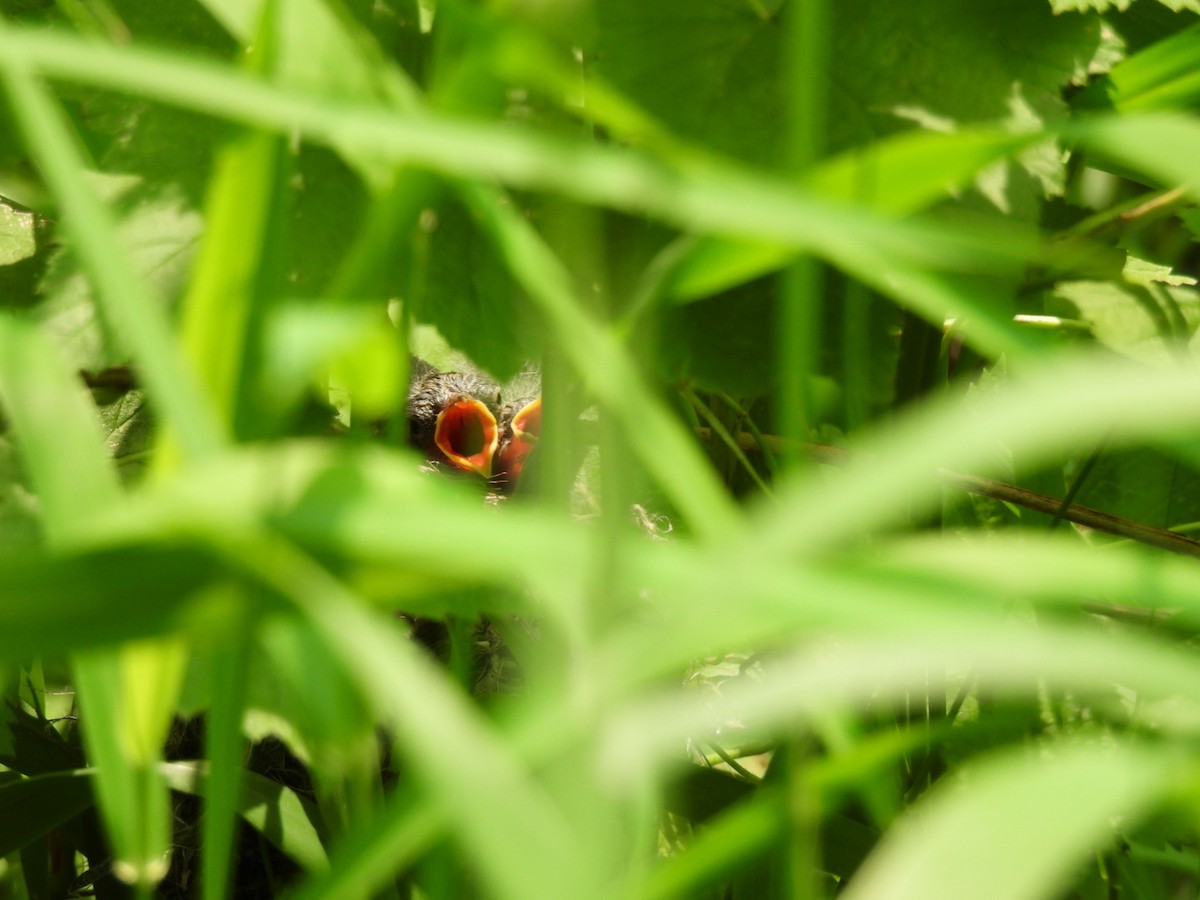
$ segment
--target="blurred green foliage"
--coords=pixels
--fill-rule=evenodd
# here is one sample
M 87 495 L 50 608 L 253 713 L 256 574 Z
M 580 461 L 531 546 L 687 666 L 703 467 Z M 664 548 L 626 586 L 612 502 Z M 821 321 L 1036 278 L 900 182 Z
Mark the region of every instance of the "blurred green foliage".
M 1200 544 L 1182 537 L 1200 521 L 1200 379 L 1191 363 L 1197 326 L 1200 9 L 1194 2 L 739 0 L 469 3 L 462 0 L 0 0 L 0 846 L 0 897 L 407 897 L 411 898 L 1158 897 L 1194 895 L 1200 870 L 1196 768 Z M 510 496 L 429 470 L 403 440 L 410 352 L 444 366 L 479 366 L 516 399 L 543 390 L 547 422 L 527 475 Z

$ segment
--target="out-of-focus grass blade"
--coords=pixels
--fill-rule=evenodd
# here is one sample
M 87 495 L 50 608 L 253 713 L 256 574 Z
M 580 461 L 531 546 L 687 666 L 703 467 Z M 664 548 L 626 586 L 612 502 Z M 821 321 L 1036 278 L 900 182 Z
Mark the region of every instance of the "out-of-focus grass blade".
M 969 674 L 989 696 L 1027 696 L 1033 684 L 1044 684 L 1090 696 L 1112 697 L 1114 684 L 1136 692 L 1140 702 L 1171 701 L 1171 711 L 1160 710 L 1155 724 L 1192 736 L 1200 723 L 1200 665 L 1192 655 L 1165 642 L 1129 634 L 1090 632 L 1063 625 L 1024 626 L 999 618 L 973 623 L 947 608 L 941 627 L 922 617 L 910 629 L 895 628 L 885 636 L 869 625 L 844 625 L 839 634 L 866 630 L 869 636 L 845 637 L 816 651 L 799 651 L 775 659 L 766 678 L 723 684 L 720 696 L 676 693 L 627 703 L 605 728 L 601 757 L 605 774 L 618 786 L 631 770 L 644 777 L 645 767 L 676 765 L 682 741 L 703 739 L 724 723 L 740 721 L 764 736 L 798 728 L 802 722 L 878 702 L 882 696 L 903 699 L 908 692 L 923 696 L 931 670 Z
M 948 191 L 961 187 L 986 167 L 1048 138 L 1047 134 L 1036 130 L 1024 132 L 999 129 L 972 128 L 947 133 L 916 130 L 894 136 L 822 161 L 804 174 L 802 183 L 820 195 L 865 205 L 881 212 L 897 215 L 910 214 L 946 196 Z
M 284 205 L 287 149 L 281 135 L 249 130 L 236 136 L 219 150 L 207 191 L 204 236 L 182 304 L 181 347 L 200 376 L 226 431 L 243 440 L 261 437 L 263 420 L 269 421 L 259 368 L 264 357 L 263 336 L 269 309 L 283 280 Z M 231 617 L 211 670 L 211 698 L 204 738 L 211 773 L 205 781 L 205 814 L 203 822 L 202 892 L 206 900 L 218 900 L 228 894 L 235 834 L 236 801 L 239 795 L 244 751 L 241 730 L 256 602 L 245 587 L 232 587 L 232 606 L 242 614 Z M 242 64 L 248 73 L 270 73 L 276 67 L 282 4 L 267 2 Z M 161 451 L 156 459 L 159 471 L 167 471 L 174 463 L 172 455 Z M 161 665 L 168 667 L 173 663 L 165 647 Z
M 231 432 L 250 399 L 244 395 L 254 386 L 253 373 L 245 370 L 251 342 L 260 338 L 262 310 L 258 308 L 265 298 L 272 259 L 266 244 L 280 194 L 276 179 L 282 151 L 279 137 L 251 132 L 236 138 L 219 151 L 207 199 L 204 236 L 181 311 L 181 339 L 184 351 L 203 380 L 214 405 Z
M 1154 554 L 1110 550 L 1100 559 L 1058 542 L 1037 544 L 1027 552 L 1014 548 L 971 552 L 968 544 L 964 556 L 980 560 L 981 572 L 975 577 L 950 563 L 942 573 L 937 562 L 952 553 L 957 541 L 935 553 L 914 551 L 917 562 L 893 562 L 894 555 L 885 550 L 879 562 L 855 556 L 818 566 L 737 554 L 701 553 L 686 547 L 657 548 L 654 554 L 625 547 L 631 582 L 650 592 L 667 624 L 660 628 L 623 624 L 605 639 L 602 657 L 605 670 L 617 673 L 608 685 L 619 694 L 686 667 L 690 659 L 722 650 L 736 651 L 818 629 L 851 632 L 937 630 L 949 624 L 979 632 L 1004 623 L 1014 592 L 1018 597 L 1037 571 L 1046 571 L 1044 588 L 1027 588 L 1031 601 L 1077 609 L 1082 591 L 1108 602 L 1139 607 L 1149 605 L 1195 610 L 1200 590 L 1200 574 L 1193 561 Z M 1004 566 L 1029 572 L 1029 577 L 999 573 Z M 738 597 L 735 616 L 725 598 Z
M 79 648 L 96 647 L 168 633 L 187 626 L 192 616 L 221 615 L 219 607 L 192 601 L 195 594 L 219 575 L 220 570 L 211 555 L 201 549 L 134 543 L 127 546 L 72 555 L 26 555 L 19 559 L 7 559 L 0 567 L 0 656 L 13 663 L 35 654 L 58 655 Z
M 1139 115 L 1087 118 L 1071 124 L 1065 133 L 1100 154 L 1137 171 L 1159 179 L 1164 187 L 1186 186 L 1193 199 L 1200 197 L 1200 176 L 1197 172 L 1196 161 L 1200 156 L 1200 121 L 1193 117 L 1167 113 L 1148 113 Z
M 309 871 L 324 871 L 328 866 L 328 861 L 316 825 L 318 818 L 314 805 L 283 784 L 253 772 L 245 772 L 240 789 L 234 796 L 236 812 L 279 849 Z M 169 762 L 158 766 L 172 790 L 207 797 L 206 783 L 210 777 L 203 762 Z
M 748 859 L 754 859 L 768 846 L 777 841 L 787 815 L 787 807 L 779 791 L 760 790 L 757 794 L 730 809 L 700 830 L 684 852 L 671 857 L 650 874 L 645 885 L 636 896 L 641 900 L 660 900 L 701 895 L 705 886 L 720 882 L 723 878 L 745 866 Z
M 119 877 L 144 889 L 165 875 L 169 832 L 169 812 L 166 791 L 149 764 L 157 758 L 175 698 L 170 677 L 143 679 L 155 653 L 145 643 L 121 652 L 101 648 L 76 655 L 75 668 L 87 751 L 98 767 L 97 788 L 106 822 L 116 849 L 114 868 Z M 18 426 L 26 457 L 37 455 L 30 473 L 36 489 L 50 498 L 43 518 L 48 544 L 68 548 L 92 527 L 97 511 L 122 499 L 115 476 L 107 465 L 100 436 L 79 392 L 45 341 L 29 326 L 6 320 L 0 330 L 0 349 L 11 351 L 0 364 L 0 381 L 5 403 Z M 32 612 L 44 627 L 46 611 L 35 608 Z M 82 490 L 74 490 L 82 473 L 88 480 Z M 80 616 L 66 627 L 74 636 Z M 36 652 L 34 646 L 25 646 L 22 655 Z M 19 608 L 30 601 L 27 596 L 14 604 Z M 13 369 L 28 364 L 28 372 Z
M 206 61 L 134 47 L 108 48 L 61 35 L 11 28 L 0 34 L 0 51 L 16 65 L 28 65 L 52 75 L 142 95 L 263 128 L 300 132 L 314 142 L 373 151 L 395 163 L 412 163 L 442 174 L 500 180 L 515 187 L 548 189 L 582 201 L 657 216 L 686 229 L 785 244 L 828 257 L 857 271 L 874 261 L 860 259 L 856 249 L 873 245 L 913 264 L 941 266 L 948 269 L 1009 267 L 1032 252 L 1029 245 L 933 223 L 890 221 L 847 204 L 829 201 L 784 181 L 746 172 L 731 163 L 694 162 L 677 169 L 643 155 L 521 130 L 497 131 L 491 124 L 420 113 L 401 116 L 382 106 L 328 103 L 295 90 L 267 85 Z
M 1043 134 L 980 129 L 949 133 L 911 131 L 823 161 L 804 174 L 802 184 L 820 196 L 839 201 L 860 204 L 886 214 L 908 215 L 945 196 L 948 190 L 959 187 L 988 166 L 1047 137 Z M 745 242 L 731 242 L 710 238 L 700 241 L 671 277 L 666 291 L 677 300 L 696 300 L 784 267 L 797 253 L 788 245 Z
M 1111 71 L 1088 86 L 1073 103 L 1076 108 L 1087 109 L 1115 108 L 1123 113 L 1156 110 L 1175 110 L 1195 105 L 1200 99 L 1200 25 L 1196 25 L 1157 42 L 1121 61 Z
M 954 900 L 977 895 L 984 884 L 987 896 L 998 900 L 1029 900 L 1059 896 L 1073 872 L 1092 852 L 1103 849 L 1114 841 L 1113 820 L 1130 829 L 1169 794 L 1177 781 L 1190 773 L 1177 750 L 1125 743 L 1065 741 L 1043 747 L 1012 749 L 966 768 L 957 779 L 933 790 L 898 823 L 841 894 L 848 900 Z
M 884 295 L 889 296 L 939 327 L 951 316 L 962 329 L 962 336 L 973 346 L 989 357 L 1023 358 L 1037 355 L 1042 346 L 1035 335 L 1013 324 L 1008 294 L 989 290 L 985 281 L 977 280 L 965 287 L 956 287 L 952 273 L 935 262 L 914 262 L 906 250 L 897 251 L 879 243 L 866 243 L 847 253 L 829 253 L 829 259 Z M 700 240 L 665 281 L 665 292 L 683 301 L 696 300 L 783 266 L 798 255 L 794 249 L 786 245 L 709 238 Z M 988 234 L 1000 245 L 1023 247 L 1030 257 L 1035 253 L 1029 234 L 1017 234 L 1010 229 L 996 230 L 980 222 L 980 236 Z
M 604 896 L 597 860 L 602 855 L 582 846 L 558 807 L 444 673 L 440 671 L 394 629 L 381 621 L 327 572 L 285 542 L 265 537 L 255 542 L 240 541 L 226 548 L 231 558 L 293 600 L 321 634 L 380 715 L 392 725 L 412 771 L 447 812 L 455 836 L 496 897 L 512 899 L 567 896 L 584 898 Z
M 874 545 L 869 556 L 854 561 L 866 571 L 903 578 L 934 577 L 1004 592 L 1040 605 L 1078 607 L 1083 597 L 1122 603 L 1145 609 L 1168 608 L 1200 612 L 1194 598 L 1200 595 L 1200 572 L 1194 559 L 1162 553 L 1133 544 L 1092 546 L 1071 535 L 1037 535 L 1000 531 L 979 540 L 908 536 Z
M 1105 357 L 1081 357 L 1023 371 L 1021 379 L 983 397 L 944 403 L 919 410 L 878 431 L 859 445 L 859 454 L 843 470 L 779 486 L 776 503 L 760 512 L 753 552 L 816 553 L 866 534 L 932 503 L 941 491 L 936 471 L 941 467 L 984 474 L 995 470 L 1002 449 L 1031 463 L 1064 449 L 1086 446 L 1107 437 L 1117 445 L 1195 433 L 1200 427 L 1200 375 L 1186 368 L 1153 370 Z
M 393 795 L 376 816 L 349 832 L 331 860 L 328 872 L 311 880 L 292 895 L 292 900 L 332 900 L 353 895 L 372 895 L 393 879 L 397 871 L 405 871 L 444 834 L 448 817 L 430 803 L 410 800 L 399 795 Z
M 682 227 L 756 243 L 757 249 L 748 257 L 717 262 L 718 274 L 705 276 L 706 291 L 712 288 L 711 278 L 745 277 L 744 266 L 779 265 L 777 250 L 816 252 L 869 284 L 916 307 L 933 322 L 952 314 L 977 323 L 968 336 L 987 354 L 1018 353 L 1030 343 L 1027 335 L 1000 321 L 985 302 L 977 302 L 970 291 L 947 292 L 922 266 L 952 272 L 962 270 L 1005 271 L 1037 251 L 1028 236 L 992 234 L 926 222 L 891 222 L 844 202 L 828 200 L 784 182 L 744 172 L 731 164 L 688 158 L 675 169 L 641 155 L 525 132 L 497 132 L 489 126 L 412 111 L 403 117 L 370 104 L 334 106 L 285 88 L 273 88 L 198 61 L 165 60 L 153 52 L 124 47 L 118 71 L 103 65 L 104 48 L 80 47 L 69 53 L 63 38 L 31 34 L 12 48 L 57 74 L 145 94 L 264 127 L 302 130 L 310 139 L 330 144 L 357 158 L 369 153 L 401 163 L 415 163 L 436 172 L 503 180 L 515 186 L 547 188 L 581 200 L 661 217 Z M 966 139 L 959 167 L 965 169 L 979 162 L 981 147 Z M 856 168 L 830 168 L 829 183 L 844 186 Z M 899 205 L 910 203 L 936 182 L 928 178 Z M 912 151 L 896 151 L 896 168 L 905 168 Z M 1030 140 L 1007 135 L 1004 140 Z
M 509 267 L 552 326 L 559 348 L 572 362 L 609 414 L 621 424 L 626 438 L 646 468 L 697 534 L 714 540 L 733 531 L 739 515 L 696 444 L 651 393 L 620 344 L 588 316 L 575 298 L 570 275 L 526 220 L 493 191 L 467 183 L 461 189 L 503 254 Z
M 50 773 L 12 781 L 0 786 L 0 857 L 7 856 L 56 827 L 68 821 L 93 803 L 88 773 L 72 771 Z
M 96 790 L 105 826 L 114 848 L 113 874 L 134 887 L 139 895 L 147 896 L 168 871 L 171 833 L 170 803 L 166 786 L 155 767 L 165 732 L 154 720 L 154 710 L 144 714 L 148 707 L 157 705 L 165 692 L 173 703 L 176 685 L 147 684 L 137 678 L 141 654 L 154 655 L 157 644 L 136 644 L 117 651 L 107 648 L 76 653 L 73 660 L 81 723 L 88 759 L 96 768 Z
M 204 744 L 210 767 L 204 786 L 205 808 L 202 837 L 205 855 L 202 861 L 202 888 L 204 897 L 216 900 L 228 895 L 233 869 L 236 803 L 248 774 L 242 770 L 245 751 L 241 727 L 245 710 L 248 672 L 252 650 L 251 631 L 255 624 L 259 604 L 248 586 L 230 585 L 230 613 L 222 634 L 214 628 L 210 638 L 218 635 L 219 645 L 213 649 L 210 681 L 211 699 L 205 722 Z M 267 821 L 274 820 L 273 830 L 284 826 L 279 822 L 281 807 L 277 804 Z M 271 839 L 277 844 L 288 835 L 278 833 Z M 298 837 L 301 851 L 305 849 L 302 837 Z M 261 819 L 269 810 L 259 810 Z M 263 822 L 251 822 L 261 828 Z
M 133 357 L 142 380 L 160 415 L 177 431 L 187 452 L 198 455 L 212 451 L 220 442 L 220 431 L 192 378 L 179 359 L 163 306 L 137 277 L 125 251 L 115 239 L 116 230 L 112 215 L 101 203 L 86 176 L 83 157 L 62 115 L 48 92 L 22 61 L 0 53 L 0 73 L 28 148 L 54 195 L 73 248 L 95 285 L 98 306 Z M 9 41 L 11 27 L 0 20 L 0 44 Z
M 0 315 L 0 396 L 4 413 L 20 441 L 22 461 L 39 500 L 47 535 L 58 547 L 75 543 L 87 532 L 91 514 L 121 500 L 121 490 L 106 452 L 93 408 L 86 401 L 83 386 L 73 378 L 51 344 L 30 323 Z
M 145 485 L 104 523 L 113 540 L 152 545 L 168 539 L 204 541 L 210 535 L 254 534 L 266 521 L 317 554 L 332 553 L 349 562 L 385 567 L 396 576 L 388 581 L 392 602 L 407 593 L 477 584 L 536 590 L 541 614 L 569 624 L 573 631 L 582 625 L 575 587 L 589 557 L 588 533 L 541 511 L 510 504 L 498 510 L 485 507 L 477 496 L 437 478 L 423 477 L 410 454 L 376 446 L 353 448 L 317 439 L 242 446 L 181 474 L 169 483 Z M 542 552 L 531 556 L 530 546 L 540 547 Z

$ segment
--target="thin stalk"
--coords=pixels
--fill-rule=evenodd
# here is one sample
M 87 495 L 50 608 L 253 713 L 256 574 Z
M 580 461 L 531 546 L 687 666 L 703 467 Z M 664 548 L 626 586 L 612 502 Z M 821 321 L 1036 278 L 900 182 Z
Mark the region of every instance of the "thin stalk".
M 803 438 L 813 423 L 811 380 L 817 370 L 824 274 L 820 262 L 815 257 L 805 256 L 796 260 L 784 275 L 781 300 L 777 359 L 779 391 L 777 416 L 784 436 L 797 440 Z M 791 100 L 788 111 L 789 137 L 789 162 L 796 173 L 804 173 L 823 155 L 825 140 L 828 12 L 825 0 L 807 0 L 803 3 L 787 5 L 786 27 L 788 71 L 786 96 Z M 800 454 L 785 454 L 785 462 L 794 465 L 803 458 Z
M 685 386 L 681 392 L 684 398 L 708 424 L 712 434 L 716 435 L 730 451 L 738 462 L 751 477 L 767 497 L 772 495 L 772 489 L 758 473 L 737 440 L 728 430 L 711 408 L 699 398 L 691 388 Z

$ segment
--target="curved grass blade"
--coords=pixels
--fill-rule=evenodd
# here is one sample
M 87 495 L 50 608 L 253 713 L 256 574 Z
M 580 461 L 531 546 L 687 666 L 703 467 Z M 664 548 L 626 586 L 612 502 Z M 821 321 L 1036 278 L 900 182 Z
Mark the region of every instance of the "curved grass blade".
M 176 430 L 187 453 L 201 455 L 216 449 L 222 435 L 206 402 L 174 350 L 174 341 L 161 302 L 153 297 L 135 273 L 126 253 L 115 239 L 115 223 L 86 177 L 84 161 L 75 139 L 49 93 L 22 61 L 0 52 L 0 74 L 31 154 L 35 157 L 63 215 L 63 226 L 96 288 L 99 307 L 133 357 L 141 377 L 161 416 Z M 9 42 L 12 27 L 0 20 L 0 45 Z
M 1034 900 L 1059 896 L 1077 867 L 1093 852 L 1115 842 L 1114 820 L 1127 830 L 1169 796 L 1189 770 L 1177 750 L 1122 742 L 1112 745 L 1063 740 L 1041 748 L 1021 748 L 1004 751 L 964 768 L 962 777 L 935 789 L 898 822 L 841 895 L 850 900 L 952 900 L 977 894 L 983 884 L 988 897 L 998 900 Z

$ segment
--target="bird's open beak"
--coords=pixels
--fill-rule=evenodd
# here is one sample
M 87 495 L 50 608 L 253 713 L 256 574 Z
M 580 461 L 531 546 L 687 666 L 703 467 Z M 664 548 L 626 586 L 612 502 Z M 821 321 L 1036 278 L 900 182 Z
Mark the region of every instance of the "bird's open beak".
M 511 438 L 501 450 L 498 457 L 497 471 L 511 482 L 515 482 L 519 477 L 526 459 L 536 446 L 540 432 L 541 412 L 541 399 L 538 398 L 529 403 L 515 414 L 510 424 Z
M 446 406 L 438 415 L 435 428 L 435 444 L 452 464 L 480 475 L 486 479 L 491 478 L 493 461 L 499 438 L 499 430 L 494 416 L 484 404 L 471 398 L 462 398 Z

